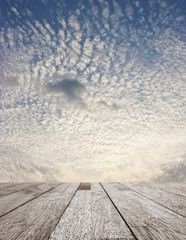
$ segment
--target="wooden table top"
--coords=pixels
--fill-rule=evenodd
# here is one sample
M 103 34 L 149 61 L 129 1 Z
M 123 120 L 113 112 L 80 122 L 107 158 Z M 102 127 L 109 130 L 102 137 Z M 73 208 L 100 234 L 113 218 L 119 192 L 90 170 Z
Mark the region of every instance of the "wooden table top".
M 182 240 L 186 239 L 186 183 L 121 183 L 117 182 L 113 183 L 70 183 L 66 182 L 60 183 L 56 182 L 36 183 L 38 182 L 14 183 L 10 183 L 0 183 L 0 240 L 10 240 L 19 239 L 28 240 L 32 239 L 43 240 L 56 240 L 69 239 L 76 240 L 91 239 L 134 239 L 147 240 L 151 239 L 164 240 L 178 239 Z

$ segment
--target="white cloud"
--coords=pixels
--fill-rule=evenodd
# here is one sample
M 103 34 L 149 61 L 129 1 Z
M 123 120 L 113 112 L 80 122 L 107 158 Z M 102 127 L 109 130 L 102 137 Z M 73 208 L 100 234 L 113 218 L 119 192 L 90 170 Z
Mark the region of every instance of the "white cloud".
M 62 14 L 65 5 L 59 9 L 61 3 L 53 1 L 59 5 L 56 11 L 56 26 L 47 20 L 43 21 L 28 19 L 16 28 L 7 23 L 8 27 L 2 29 L 0 41 L 3 53 L 0 68 L 3 77 L 2 82 L 1 121 L 1 143 L 4 155 L 0 155 L 0 160 L 3 164 L 1 180 L 22 181 L 31 179 L 32 174 L 37 175 L 39 180 L 80 181 L 135 181 L 149 180 L 161 174 L 163 165 L 178 165 L 184 162 L 184 92 L 185 70 L 184 45 L 182 31 L 177 31 L 178 23 L 182 24 L 182 14 L 177 11 L 172 11 L 170 6 L 165 6 L 160 2 L 149 1 L 149 9 L 142 9 L 139 2 L 125 4 L 115 0 L 111 5 L 105 1 L 99 1 L 99 6 L 93 1 L 84 6 L 77 5 L 76 10 L 68 13 L 68 17 Z M 82 92 L 75 88 L 64 88 L 64 76 L 77 76 L 75 80 L 87 90 Z M 134 8 L 138 8 L 140 19 L 136 19 Z M 50 94 L 45 94 L 45 86 L 50 86 Z M 8 14 L 14 14 L 18 6 L 13 5 L 13 10 Z M 29 16 L 35 16 L 30 8 Z M 15 171 L 20 171 L 20 175 L 16 176 Z M 54 76 L 63 76 L 61 80 Z M 159 7 L 159 13 L 154 10 Z M 143 15 L 146 10 L 147 14 Z
M 79 24 L 75 15 L 71 15 L 68 21 L 69 24 L 71 28 L 72 28 L 76 31 L 79 31 L 80 29 L 80 24 Z
M 19 13 L 15 7 L 11 7 L 11 10 L 17 15 L 15 16 L 19 16 Z
M 138 9 L 139 7 L 139 1 L 136 1 L 135 4 Z
M 127 5 L 126 8 L 126 13 L 127 17 L 131 20 L 133 19 L 133 7 L 132 9 L 131 5 Z

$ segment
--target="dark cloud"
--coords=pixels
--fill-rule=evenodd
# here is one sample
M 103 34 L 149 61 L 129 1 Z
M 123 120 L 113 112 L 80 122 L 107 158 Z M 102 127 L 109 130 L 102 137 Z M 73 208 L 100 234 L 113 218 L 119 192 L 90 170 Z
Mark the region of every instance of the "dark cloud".
M 90 108 L 89 110 L 87 106 L 87 105 L 82 96 L 86 91 L 87 90 L 85 86 L 79 81 L 77 76 L 72 74 L 58 75 L 60 74 L 54 74 L 49 80 L 51 81 L 46 87 L 48 93 L 56 95 L 61 95 L 61 94 L 65 95 L 68 100 L 84 108 L 88 111 L 91 112 Z M 102 100 L 103 101 L 99 101 L 98 104 L 112 110 L 117 110 L 122 109 L 120 108 L 122 107 L 115 103 L 109 104 L 106 102 Z
M 152 179 L 152 181 L 159 182 L 186 182 L 186 163 L 184 162 L 180 162 L 182 163 L 176 163 L 172 165 L 163 165 L 162 168 L 163 173 L 155 178 Z
M 117 110 L 121 109 L 121 106 L 117 105 L 119 104 L 113 103 L 110 105 L 104 101 L 100 101 L 99 103 L 104 106 L 110 109 Z
M 68 74 L 63 75 L 55 74 L 54 75 L 51 79 L 53 81 L 46 86 L 47 93 L 58 95 L 59 95 L 63 94 L 69 102 L 71 102 L 77 106 L 77 105 L 83 108 L 87 109 L 86 103 L 84 102 L 83 95 L 86 91 L 86 87 L 78 80 L 76 75 Z
M 13 87 L 18 87 L 19 85 L 19 83 L 17 77 L 13 76 L 11 76 L 7 77 L 3 76 L 2 79 L 3 86 L 6 88 L 12 87 L 15 88 Z
M 69 100 L 74 101 L 82 101 L 82 94 L 86 91 L 86 87 L 75 78 L 71 76 L 65 75 L 59 76 L 61 75 L 58 75 L 54 77 L 57 82 L 47 84 L 47 90 L 49 93 L 58 94 L 64 93 Z

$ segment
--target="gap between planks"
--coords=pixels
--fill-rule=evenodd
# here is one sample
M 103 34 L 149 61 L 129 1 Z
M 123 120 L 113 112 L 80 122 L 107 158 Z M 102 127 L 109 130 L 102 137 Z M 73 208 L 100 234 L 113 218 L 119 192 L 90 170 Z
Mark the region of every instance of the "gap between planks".
M 150 198 L 144 194 L 139 191 L 135 190 L 135 189 L 128 186 L 126 185 L 128 184 L 124 184 L 119 182 L 119 184 L 120 184 L 125 187 L 129 189 L 134 192 L 135 192 L 140 195 L 148 199 L 149 200 L 153 201 L 154 203 L 158 204 L 167 209 L 179 215 L 180 215 L 180 216 L 185 218 L 186 217 L 182 214 L 169 207 L 166 206 L 158 201 L 157 201 L 152 198 Z
M 52 233 L 49 239 L 51 240 L 62 239 L 88 239 L 120 239 L 122 240 L 127 239 L 134 240 L 136 239 L 117 210 L 108 196 L 105 192 L 100 183 L 91 183 L 91 189 L 90 187 L 90 183 L 83 184 L 77 189 L 76 193 L 63 214 L 55 229 Z M 86 189 L 88 185 L 89 190 Z
M 64 210 L 68 204 L 74 193 L 77 189 L 80 183 L 63 183 L 51 191 L 46 193 L 21 207 L 1 218 L 0 219 L 0 239 L 4 240 L 5 239 L 20 239 L 20 240 L 24 239 L 35 240 L 48 239 L 48 238 L 56 225 L 56 223 Z
M 59 223 L 62 217 L 69 206 L 74 197 L 76 193 L 79 189 L 82 183 L 82 181 L 77 188 L 71 199 L 68 204 L 59 218 L 59 219 L 56 224 L 48 239 L 50 239 L 51 236 L 54 231 Z
M 110 200 L 117 211 L 127 226 L 136 240 L 138 240 L 138 239 L 131 228 L 130 227 L 127 222 L 123 216 L 120 212 L 119 210 L 111 198 L 109 194 L 108 194 L 106 190 L 103 186 L 101 182 L 99 182 L 99 183 L 103 189 L 104 191 L 107 195 Z
M 178 214 L 154 202 L 124 186 L 122 184 L 114 183 L 101 183 L 121 213 L 125 218 L 128 224 L 132 229 L 138 239 L 142 240 L 147 239 L 156 239 L 160 240 L 178 239 L 183 240 L 186 233 L 184 227 L 186 224 L 186 219 Z M 157 238 L 154 237 L 157 236 Z
M 3 199 L 4 197 L 4 202 L 6 201 L 8 204 L 9 197 L 13 197 L 12 200 L 13 202 L 10 207 L 6 206 L 8 211 L 4 212 L 4 213 L 2 212 L 6 210 L 4 209 L 0 210 L 0 217 L 2 217 L 20 207 L 21 207 L 31 201 L 52 190 L 53 189 L 62 184 L 63 183 L 57 183 L 53 186 L 48 183 L 48 190 L 47 187 L 47 183 L 41 183 L 39 184 L 33 185 L 29 187 L 24 189 L 20 189 L 20 190 L 4 196 L 0 197 L 0 207 L 3 206 Z M 16 200 L 16 196 L 12 196 L 14 195 L 18 195 L 17 197 L 21 197 L 21 194 L 25 195 L 24 191 L 27 190 L 27 191 L 31 190 L 30 197 L 30 200 L 28 194 L 28 198 L 24 203 L 24 198 L 23 200 L 22 198 L 23 202 L 16 205 Z M 37 187 L 45 187 L 46 184 L 46 190 L 43 189 L 43 191 L 40 189 L 38 189 L 38 196 L 37 193 Z M 36 187 L 36 192 L 34 194 L 34 191 L 32 192 L 32 188 L 35 187 Z M 31 196 L 33 193 L 33 195 L 36 194 L 36 196 Z M 13 208 L 12 205 L 15 204 L 15 205 Z M 27 195 L 26 196 L 27 198 Z
M 161 235 L 164 230 L 162 230 L 160 225 L 160 229 L 156 229 L 155 224 L 154 226 L 149 225 L 148 227 L 144 225 L 144 226 L 131 226 L 130 220 L 128 225 L 127 222 L 122 214 L 123 214 L 122 209 L 121 210 L 119 205 L 119 207 L 117 207 L 114 202 L 115 200 L 112 195 L 110 197 L 110 191 L 106 192 L 108 191 L 103 187 L 105 183 L 99 183 L 108 198 L 111 202 L 113 206 L 116 210 L 135 238 L 136 239 L 161 239 L 162 235 Z M 81 183 L 77 188 L 71 198 L 66 207 L 59 218 L 58 222 L 55 223 L 53 231 L 50 234 L 49 239 L 52 234 L 56 228 L 64 214 L 70 205 L 76 194 L 78 190 L 88 190 L 87 192 L 92 189 L 90 183 Z M 171 211 L 182 217 L 184 217 L 183 216 L 158 202 L 154 201 L 152 198 L 148 198 L 148 196 L 144 195 L 141 193 L 129 187 L 123 183 L 116 184 L 118 184 L 117 188 L 120 192 L 120 188 L 124 190 L 133 192 L 138 195 L 141 196 L 148 201 L 154 202 L 156 204 L 161 205 L 161 207 L 166 208 L 170 211 Z M 36 198 L 37 198 L 47 192 L 48 192 L 57 187 L 56 185 L 55 187 L 31 199 L 18 207 L 22 206 Z M 148 229 L 150 230 L 149 237 L 149 238 L 146 238 Z M 151 233 L 155 234 L 151 236 L 153 238 L 150 238 L 150 232 Z M 17 239 L 21 235 L 21 231 L 20 234 L 15 238 Z M 43 225 L 44 227 L 45 222 L 41 225 L 41 229 Z M 131 231 L 130 225 L 133 229 Z M 22 189 L 18 191 L 22 191 L 24 189 Z M 10 211 L 12 211 L 16 209 L 15 207 L 14 209 Z M 122 202 L 125 199 L 123 198 Z M 169 227 L 168 224 L 167 227 Z M 149 224 L 151 223 L 150 221 Z M 141 235 L 140 233 L 141 230 Z M 168 238 L 163 238 L 166 239 Z
M 0 197 L 1 197 L 12 194 L 13 193 L 15 193 L 28 188 L 39 184 L 41 183 L 36 183 L 32 182 L 34 183 L 21 183 L 4 187 L 0 189 Z M 16 189 L 11 189 L 14 188 Z

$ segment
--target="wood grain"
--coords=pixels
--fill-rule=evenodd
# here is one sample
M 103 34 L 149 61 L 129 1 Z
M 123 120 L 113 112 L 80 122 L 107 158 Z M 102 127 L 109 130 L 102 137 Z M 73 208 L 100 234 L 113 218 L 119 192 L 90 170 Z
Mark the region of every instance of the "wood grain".
M 12 186 L 18 184 L 17 182 L 0 182 L 0 189 L 10 186 Z
M 5 195 L 0 197 L 0 235 L 0 240 L 47 240 L 80 239 L 78 240 L 89 239 L 118 239 L 122 240 L 126 239 L 151 240 L 186 240 L 186 218 L 182 216 L 186 212 L 185 195 L 186 183 L 100 183 L 82 183 L 81 185 L 78 183 L 2 183 L 0 186 L 0 192 Z
M 128 228 L 123 220 L 102 188 L 99 183 L 91 183 L 91 191 L 83 190 L 77 191 L 72 201 L 60 220 L 56 228 L 52 234 L 49 240 L 54 240 L 61 239 L 59 240 L 68 239 L 105 239 L 135 239 Z
M 174 240 L 186 240 L 186 237 L 184 236 L 175 237 L 175 234 L 172 234 L 172 231 L 169 230 L 171 229 L 165 226 L 161 226 L 161 225 L 158 227 L 151 225 L 147 227 L 132 227 L 132 229 L 138 240 L 167 240 L 165 239 Z M 164 235 L 162 237 L 162 233 L 163 231 Z M 147 237 L 148 235 L 148 239 Z
M 74 194 L 78 187 L 80 183 L 64 183 L 47 192 L 9 213 L 0 218 L 0 239 L 4 240 L 7 239 L 15 240 L 20 239 L 39 240 L 44 239 L 42 240 L 48 239 L 60 218 Z
M 123 185 L 132 189 L 157 203 L 161 204 L 166 207 L 186 217 L 186 197 L 182 196 L 176 194 L 171 192 L 167 192 L 163 190 L 156 187 L 156 184 L 135 183 L 122 183 Z
M 182 183 L 170 182 L 165 182 L 161 183 L 149 183 L 150 186 L 152 184 L 158 188 L 168 192 L 174 193 L 178 195 L 180 195 L 186 197 L 186 183 Z
M 135 239 L 134 237 L 114 206 L 105 192 L 101 186 L 97 183 L 92 183 L 91 186 L 91 201 L 92 223 L 92 227 L 94 235 L 93 234 L 94 239 Z
M 82 191 L 77 191 L 75 195 L 70 204 L 63 215 L 54 231 L 51 236 L 49 240 L 59 239 L 63 240 L 64 239 L 94 239 L 92 238 L 91 217 L 91 192 L 86 190 L 80 190 Z
M 182 240 L 185 239 L 186 231 L 183 226 L 186 226 L 186 220 L 185 218 L 166 208 L 150 200 L 145 197 L 118 183 L 101 183 L 111 198 L 117 208 L 132 230 L 134 232 L 138 230 L 138 239 L 144 240 L 145 239 L 170 240 L 170 236 L 172 236 L 171 240 L 172 239 L 178 239 Z M 152 230 L 158 232 L 157 238 L 152 237 L 154 233 Z M 144 231 L 140 231 L 141 228 Z
M 28 182 L 30 183 L 18 183 L 9 185 L 1 189 L 0 190 L 0 197 L 13 193 L 18 191 L 29 187 L 35 185 L 39 183 L 30 182 L 32 183 Z
M 11 194 L 0 197 L 0 216 L 1 216 L 9 212 L 27 202 L 35 198 L 45 192 L 55 187 L 56 186 L 60 184 L 58 183 L 44 183 L 42 184 L 38 184 L 27 188 Z
M 78 189 L 79 190 L 91 190 L 91 184 L 89 183 L 81 183 Z

